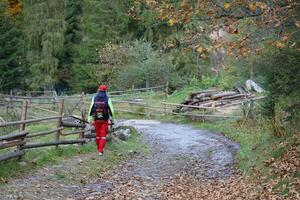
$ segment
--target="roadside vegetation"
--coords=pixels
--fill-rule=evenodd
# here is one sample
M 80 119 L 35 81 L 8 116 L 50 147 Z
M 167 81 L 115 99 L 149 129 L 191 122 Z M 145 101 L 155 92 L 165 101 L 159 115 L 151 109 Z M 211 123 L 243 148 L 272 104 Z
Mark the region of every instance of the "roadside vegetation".
M 60 94 L 94 93 L 99 83 L 108 84 L 110 91 L 169 84 L 169 96 L 165 97 L 162 93 L 149 92 L 142 95 L 129 95 L 120 100 L 145 99 L 155 106 L 162 100 L 175 103 L 179 103 L 186 98 L 190 92 L 210 88 L 231 89 L 244 83 L 250 79 L 261 85 L 265 91 L 260 95 L 266 97 L 256 104 L 254 114 L 251 118 L 234 120 L 207 120 L 203 123 L 195 122 L 191 119 L 178 116 L 167 116 L 159 117 L 118 113 L 118 118 L 151 118 L 182 123 L 190 123 L 198 127 L 220 132 L 239 143 L 241 147 L 237 154 L 238 167 L 242 173 L 272 183 L 270 188 L 284 194 L 294 190 L 295 185 L 299 186 L 299 173 L 295 168 L 299 168 L 300 102 L 300 5 L 298 0 L 256 1 L 237 0 L 227 1 L 210 1 L 180 0 L 166 1 L 144 0 L 100 0 L 96 1 L 84 0 L 5 0 L 0 2 L 0 93 L 17 92 L 24 90 L 55 90 Z M 92 144 L 81 147 L 64 147 L 65 151 L 43 150 L 45 154 L 28 153 L 24 159 L 28 159 L 27 166 L 20 166 L 16 161 L 8 161 L 6 165 L 0 163 L 0 173 L 4 177 L 28 170 L 77 153 L 86 153 L 92 151 Z M 0 111 L 1 120 L 19 119 L 18 113 L 9 113 L 6 118 L 2 119 L 4 111 Z M 115 160 L 115 146 L 110 144 L 112 159 Z M 143 112 L 143 108 L 139 108 L 135 111 Z M 36 156 L 38 161 L 31 162 Z M 44 129 L 45 126 L 32 129 Z
M 162 116 L 150 116 L 126 114 L 120 113 L 119 116 L 126 119 L 131 118 L 157 119 L 162 121 L 189 124 L 195 127 L 210 130 L 222 134 L 238 143 L 240 146 L 236 156 L 236 166 L 240 173 L 251 180 L 245 180 L 245 183 L 255 182 L 254 185 L 265 184 L 273 193 L 281 195 L 287 195 L 291 193 L 300 192 L 297 189 L 297 181 L 300 175 L 297 169 L 299 166 L 299 147 L 300 141 L 299 134 L 289 126 L 285 126 L 285 132 L 278 137 L 278 133 L 274 132 L 274 126 L 268 117 L 265 116 L 264 109 L 267 100 L 260 100 L 255 103 L 255 113 L 254 118 L 243 119 L 243 118 L 229 120 L 223 119 L 206 119 L 204 122 L 200 119 L 195 119 L 179 116 L 172 116 L 168 115 Z M 171 102 L 179 103 L 190 95 L 189 93 L 212 87 L 223 88 L 221 79 L 215 82 L 217 83 L 195 82 L 187 86 L 180 90 L 176 91 L 165 100 Z M 225 73 L 225 79 L 227 78 Z
M 0 183 L 4 183 L 8 181 L 12 178 L 16 178 L 21 177 L 29 173 L 33 173 L 37 170 L 43 167 L 58 164 L 63 161 L 73 157 L 77 157 L 84 160 L 83 167 L 84 165 L 85 170 L 78 171 L 74 174 L 86 173 L 88 172 L 90 176 L 99 176 L 101 172 L 114 167 L 124 160 L 127 159 L 136 154 L 147 154 L 148 150 L 146 145 L 141 142 L 141 136 L 134 130 L 129 140 L 125 141 L 114 140 L 107 143 L 104 160 L 96 155 L 97 147 L 93 141 L 83 145 L 71 145 L 59 147 L 57 150 L 53 147 L 28 150 L 25 155 L 21 160 L 11 160 L 0 163 Z M 34 126 L 28 127 L 29 130 L 47 130 L 48 125 L 43 124 Z M 50 136 L 45 136 L 41 141 L 48 141 Z M 64 175 L 61 179 L 67 179 L 69 175 Z M 76 177 L 75 175 L 71 177 Z

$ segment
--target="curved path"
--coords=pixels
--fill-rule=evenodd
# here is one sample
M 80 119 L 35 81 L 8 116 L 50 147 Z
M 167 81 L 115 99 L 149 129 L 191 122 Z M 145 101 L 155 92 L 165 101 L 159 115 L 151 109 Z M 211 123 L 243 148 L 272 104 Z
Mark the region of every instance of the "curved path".
M 213 178 L 223 179 L 230 175 L 233 171 L 231 166 L 234 161 L 234 155 L 238 147 L 238 145 L 219 134 L 213 133 L 205 130 L 192 128 L 191 126 L 171 123 L 164 123 L 152 120 L 127 120 L 119 123 L 126 126 L 133 126 L 142 134 L 143 140 L 150 146 L 150 154 L 146 156 L 138 154 L 131 160 L 125 162 L 121 165 L 113 170 L 104 173 L 101 178 L 82 184 L 63 184 L 52 179 L 50 175 L 58 172 L 72 170 L 70 166 L 76 167 L 76 165 L 82 163 L 79 157 L 64 161 L 60 165 L 47 168 L 39 171 L 27 177 L 9 182 L 10 194 L 4 193 L 0 194 L 0 199 L 15 199 L 19 196 L 24 199 L 126 199 L 161 199 L 161 188 L 175 177 L 182 176 L 191 176 L 203 180 Z M 94 153 L 91 157 L 95 157 Z
M 221 135 L 204 130 L 193 128 L 187 125 L 176 124 L 172 123 L 164 123 L 152 120 L 127 120 L 121 123 L 122 125 L 133 126 L 143 135 L 145 142 L 149 144 L 151 152 L 150 155 L 142 159 L 134 159 L 125 163 L 117 169 L 107 174 L 107 176 L 85 186 L 85 194 L 80 194 L 86 199 L 160 199 L 160 189 L 175 176 L 188 175 L 201 179 L 218 178 L 225 178 L 233 173 L 232 166 L 234 159 L 234 155 L 239 146 Z

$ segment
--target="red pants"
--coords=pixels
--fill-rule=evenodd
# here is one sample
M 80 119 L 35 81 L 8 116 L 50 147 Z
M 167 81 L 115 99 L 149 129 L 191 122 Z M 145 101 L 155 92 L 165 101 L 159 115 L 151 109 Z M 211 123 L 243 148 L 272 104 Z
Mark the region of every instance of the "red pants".
M 96 139 L 96 143 L 98 147 L 98 152 L 104 153 L 103 152 L 103 150 L 105 146 L 106 142 L 106 137 L 108 130 L 108 120 L 95 120 L 95 125 Z

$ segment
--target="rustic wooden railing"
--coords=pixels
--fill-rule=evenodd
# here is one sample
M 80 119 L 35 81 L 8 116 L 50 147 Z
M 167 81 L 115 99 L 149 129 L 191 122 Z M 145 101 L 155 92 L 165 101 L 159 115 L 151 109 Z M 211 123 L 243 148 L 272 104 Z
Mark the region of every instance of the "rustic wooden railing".
M 84 138 L 84 133 L 91 130 L 89 129 L 85 130 L 85 116 L 86 110 L 84 106 L 80 108 L 83 124 L 78 124 L 74 122 L 66 121 L 71 116 L 65 116 L 64 111 L 64 106 L 65 102 L 63 98 L 58 103 L 58 112 L 39 107 L 33 106 L 26 100 L 23 101 L 21 112 L 21 120 L 17 121 L 4 122 L 0 122 L 0 128 L 2 128 L 14 126 L 14 127 L 19 126 L 19 131 L 0 136 L 0 150 L 5 150 L 4 153 L 0 154 L 0 161 L 3 161 L 14 158 L 19 158 L 24 155 L 27 149 L 44 147 L 51 146 L 55 146 L 57 149 L 59 145 L 78 144 L 83 144 L 87 141 Z M 54 121 L 52 120 L 56 121 L 56 127 L 52 129 L 38 132 L 31 132 L 26 129 L 28 124 L 47 122 Z M 28 119 L 28 108 L 39 109 L 49 112 L 57 116 L 49 116 L 41 118 L 33 119 Z M 52 134 L 53 134 L 53 141 L 41 142 L 34 142 L 36 143 L 29 142 L 33 138 L 41 137 Z M 78 133 L 78 139 L 71 139 L 65 140 L 60 137 L 63 136 L 73 135 Z M 68 131 L 64 133 L 63 131 L 66 127 L 73 127 L 80 128 L 80 130 L 74 130 Z M 79 101 L 81 105 L 84 105 L 82 97 Z
M 11 127 L 18 127 L 19 131 L 5 135 L 0 136 L 0 150 L 7 150 L 0 157 L 0 161 L 20 157 L 25 154 L 26 149 L 54 146 L 57 148 L 61 145 L 76 144 L 85 144 L 85 133 L 91 131 L 90 129 L 85 129 L 87 110 L 91 101 L 92 95 L 85 95 L 83 92 L 81 95 L 71 96 L 37 96 L 37 97 L 8 94 L 0 94 L 0 99 L 7 107 L 8 112 L 13 109 L 16 112 L 20 113 L 20 120 L 7 122 L 0 120 L 0 128 Z M 158 101 L 153 100 L 145 101 L 143 99 L 129 98 L 123 96 L 125 100 L 121 100 L 112 96 L 112 99 L 116 112 L 123 113 L 128 113 L 149 116 L 164 116 L 169 115 L 198 118 L 204 121 L 208 119 L 219 119 L 238 118 L 243 116 L 237 115 L 228 115 L 217 112 L 219 108 L 204 107 L 165 102 L 164 98 Z M 135 92 L 163 89 L 166 95 L 168 91 L 168 84 L 166 85 L 148 88 L 144 88 L 110 92 L 110 95 L 116 95 L 120 96 L 126 94 L 132 94 Z M 46 123 L 52 122 L 54 127 L 47 130 L 36 132 L 29 131 L 27 124 Z M 34 138 L 39 138 L 53 134 L 53 140 L 45 142 L 29 142 Z M 177 112 L 175 108 L 184 107 L 193 109 L 189 112 Z M 75 123 L 66 119 L 72 116 L 83 123 Z M 72 135 L 78 135 L 78 139 L 63 139 Z M 46 116 L 42 117 L 34 116 L 41 112 Z M 76 130 L 70 130 L 66 127 L 76 128 Z M 131 96 L 135 97 L 136 95 Z

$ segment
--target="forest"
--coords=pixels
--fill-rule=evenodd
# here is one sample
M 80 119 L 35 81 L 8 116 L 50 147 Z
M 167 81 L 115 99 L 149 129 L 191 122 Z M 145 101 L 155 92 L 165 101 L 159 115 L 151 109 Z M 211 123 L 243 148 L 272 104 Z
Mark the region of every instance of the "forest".
M 131 91 L 135 88 L 145 88 L 166 85 L 163 97 L 153 91 L 142 93 L 152 100 L 151 104 L 153 108 L 162 102 L 173 106 L 184 101 L 209 101 L 211 107 L 215 106 L 214 97 L 222 102 L 230 90 L 233 95 L 226 98 L 247 97 L 243 94 L 232 92 L 233 88 L 240 87 L 249 79 L 262 87 L 263 92 L 257 95 L 261 100 L 257 101 L 250 117 L 245 115 L 237 120 L 211 121 L 201 123 L 185 118 L 162 115 L 158 122 L 130 121 L 129 125 L 149 126 L 151 135 L 153 126 L 158 138 L 167 133 L 166 138 L 177 134 L 176 130 L 186 129 L 191 136 L 200 137 L 192 129 L 176 124 L 158 124 L 164 120 L 183 123 L 200 128 L 221 132 L 217 137 L 219 144 L 203 153 L 213 157 L 221 145 L 235 146 L 223 138 L 223 134 L 241 146 L 236 155 L 239 170 L 243 173 L 229 178 L 225 191 L 226 196 L 233 191 L 240 191 L 238 197 L 244 197 L 245 191 L 250 193 L 245 199 L 281 199 L 277 196 L 288 199 L 299 199 L 300 83 L 300 2 L 295 0 L 102 0 L 0 0 L 0 92 L 4 100 L 11 101 L 5 94 L 20 94 L 24 91 L 54 91 L 61 97 L 78 97 L 82 93 L 81 102 L 85 105 L 83 96 L 95 93 L 99 84 L 108 85 L 108 91 Z M 202 195 L 211 194 L 213 200 L 218 195 L 222 194 L 223 182 L 194 182 L 189 179 L 176 178 L 163 186 L 160 191 L 162 195 L 174 194 L 174 200 L 178 191 L 187 199 L 198 193 Z M 129 154 L 140 155 L 131 149 L 145 148 L 135 132 L 133 139 L 126 143 L 119 142 L 120 148 L 114 143 L 110 144 L 111 155 L 108 166 L 116 164 L 121 154 L 116 152 L 124 150 L 128 160 Z M 153 163 L 164 163 L 170 156 L 150 141 L 147 145 L 154 146 L 154 162 L 147 164 L 155 170 Z M 253 182 L 243 176 L 249 171 L 254 178 L 260 179 L 259 187 L 261 193 L 250 195 Z M 143 103 L 116 98 L 114 102 L 122 101 L 129 104 L 126 108 L 132 113 L 132 105 Z M 118 184 L 123 194 L 127 194 L 127 186 L 136 189 L 134 184 L 129 185 Z M 0 168 L 2 173 L 12 173 L 4 163 Z M 230 156 L 236 153 L 227 149 L 219 153 Z M 204 96 L 212 91 L 225 91 L 220 97 L 218 93 Z M 262 169 L 271 169 L 268 179 Z M 177 143 L 171 140 L 160 140 L 167 145 L 172 142 Z M 205 132 L 206 139 L 211 142 L 211 135 Z M 50 155 L 57 159 L 57 153 L 53 150 Z M 211 110 L 216 108 L 209 108 L 205 114 L 211 116 Z M 164 159 L 155 161 L 161 152 Z M 20 167 L 18 163 L 10 162 L 11 166 Z M 55 113 L 55 101 L 52 107 L 50 112 Z M 94 147 L 90 146 L 85 151 L 92 152 Z M 156 184 L 152 183 L 151 188 L 156 192 Z M 122 118 L 132 118 L 118 113 Z M 194 110 L 200 111 L 200 107 L 194 106 Z M 118 174 L 125 175 L 121 168 Z M 239 107 L 240 111 L 244 109 L 244 104 Z M 133 117 L 144 118 L 140 114 Z M 144 108 L 136 109 L 141 113 Z M 133 92 L 127 96 L 134 97 Z M 163 172 L 169 173 L 167 167 Z M 9 115 L 9 104 L 6 111 Z M 197 144 L 184 138 L 185 141 Z M 186 109 L 178 108 L 179 112 Z M 180 163 L 174 158 L 175 164 Z M 78 151 L 74 149 L 73 156 Z M 117 188 L 114 195 L 118 195 Z
M 229 89 L 250 79 L 262 84 L 268 95 L 263 111 L 267 115 L 274 119 L 276 109 L 289 113 L 284 117 L 298 121 L 300 80 L 299 59 L 300 12 L 299 2 L 282 0 L 248 1 L 220 1 L 172 0 L 166 1 L 144 0 L 112 0 L 108 2 L 101 0 L 2 0 L 0 7 L 1 20 L 0 47 L 0 64 L 1 68 L 0 91 L 5 92 L 12 90 L 41 90 L 54 89 L 59 93 L 93 93 L 98 84 L 103 83 L 108 84 L 110 90 L 124 89 L 154 86 L 170 82 L 171 92 L 197 82 L 204 88 L 215 87 Z

